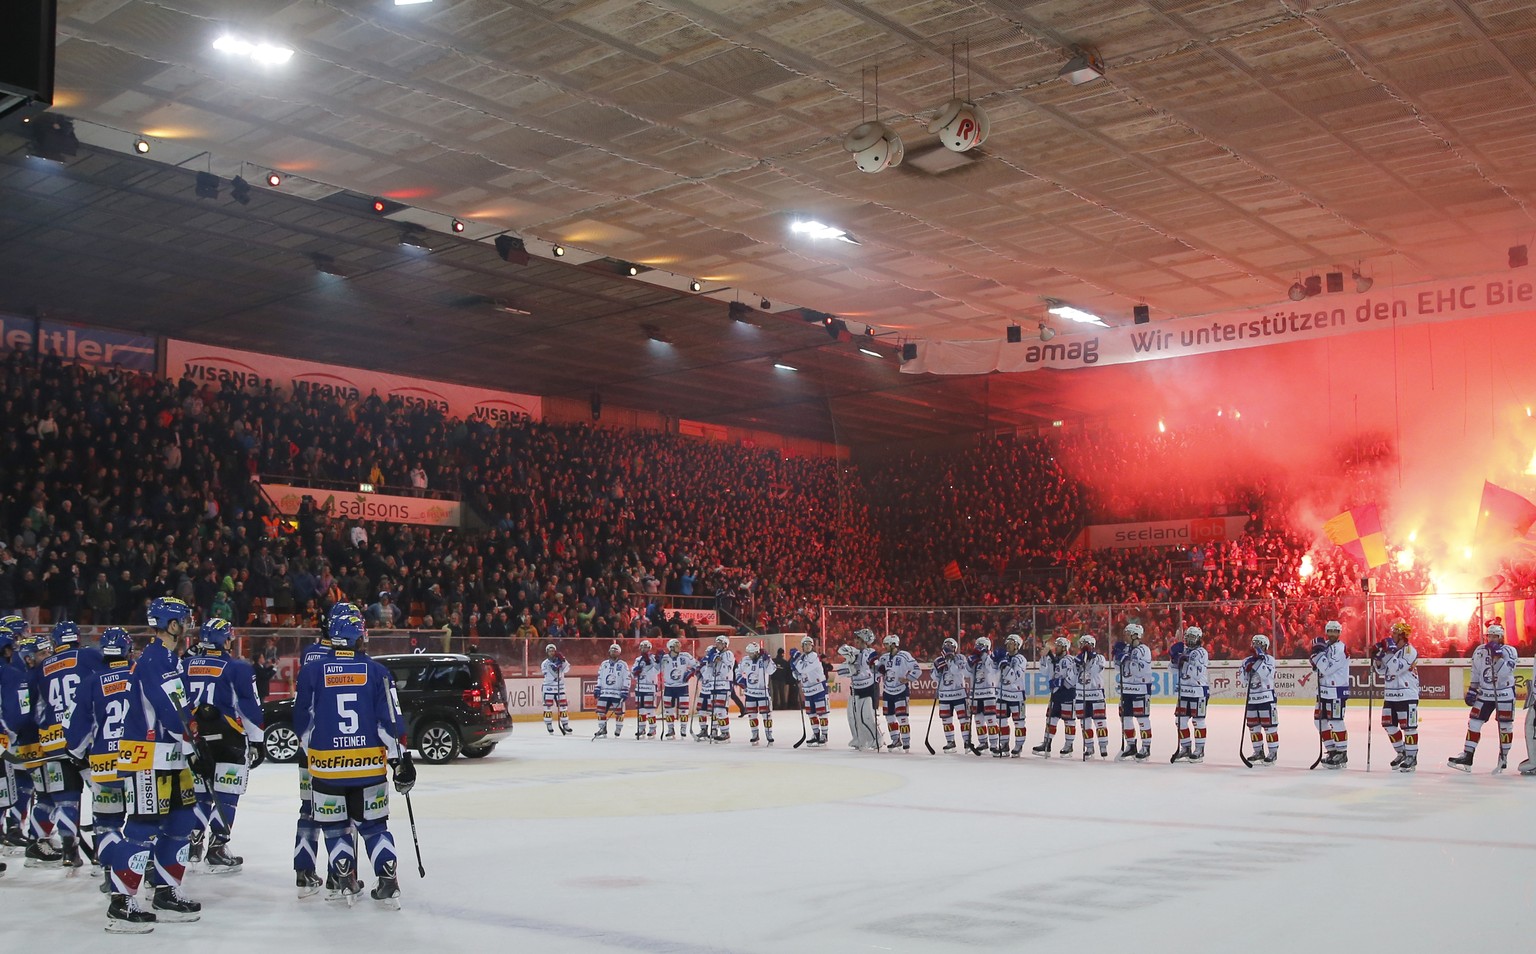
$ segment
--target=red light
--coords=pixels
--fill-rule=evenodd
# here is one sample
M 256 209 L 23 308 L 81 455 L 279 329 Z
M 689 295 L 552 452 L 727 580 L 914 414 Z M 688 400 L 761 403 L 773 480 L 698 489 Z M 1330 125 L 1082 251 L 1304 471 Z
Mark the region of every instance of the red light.
M 374 212 L 378 214 L 383 214 L 387 208 L 387 204 L 382 198 L 377 198 L 373 200 L 372 207 Z
M 276 172 L 270 172 L 267 177 L 266 181 L 270 187 L 277 187 L 281 185 L 282 179 L 281 175 Z
M 454 233 L 462 233 L 465 229 L 465 224 L 461 221 L 457 219 L 452 219 L 451 228 Z
M 472 708 L 479 708 L 483 702 L 482 690 L 478 687 L 463 691 L 463 700 L 465 704 Z

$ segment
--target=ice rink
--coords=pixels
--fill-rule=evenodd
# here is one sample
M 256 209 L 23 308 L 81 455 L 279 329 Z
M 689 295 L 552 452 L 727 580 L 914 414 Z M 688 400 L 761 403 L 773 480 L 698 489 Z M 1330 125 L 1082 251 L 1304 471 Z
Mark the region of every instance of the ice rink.
M 1246 770 L 1238 759 L 1239 707 L 1212 706 L 1206 764 L 1169 765 L 1174 739 L 1171 706 L 1154 715 L 1154 758 L 1145 764 L 946 755 L 853 753 L 841 710 L 833 714 L 834 747 L 793 750 L 802 728 L 794 712 L 779 712 L 774 748 L 750 747 L 744 721 L 734 721 L 731 744 L 632 739 L 591 741 L 591 721 L 565 739 L 526 722 L 487 759 L 421 768 L 414 804 L 427 878 L 418 880 L 403 798 L 396 797 L 392 823 L 401 857 L 403 911 L 381 910 L 364 897 L 353 910 L 295 896 L 290 858 L 297 793 L 293 766 L 263 766 L 242 804 L 233 846 L 246 865 L 237 875 L 189 874 L 187 891 L 205 904 L 199 924 L 166 924 L 142 938 L 104 935 L 105 901 L 92 877 L 23 869 L 17 857 L 0 883 L 7 950 L 91 951 L 106 947 L 207 952 L 285 951 L 800 952 L 1129 949 L 1144 954 L 1209 950 L 1279 951 L 1335 948 L 1427 952 L 1521 945 L 1536 927 L 1531 897 L 1536 838 L 1529 829 L 1536 782 L 1514 771 L 1526 748 L 1518 730 L 1509 773 L 1491 776 L 1497 739 L 1486 734 L 1470 777 L 1443 764 L 1462 747 L 1465 709 L 1426 709 L 1420 771 L 1409 776 L 1386 769 L 1393 753 L 1377 727 L 1370 773 L 1365 772 L 1366 708 L 1350 703 L 1351 763 L 1345 771 L 1308 770 L 1318 747 L 1308 708 L 1283 706 L 1280 764 Z M 1031 709 L 1030 745 L 1044 728 Z

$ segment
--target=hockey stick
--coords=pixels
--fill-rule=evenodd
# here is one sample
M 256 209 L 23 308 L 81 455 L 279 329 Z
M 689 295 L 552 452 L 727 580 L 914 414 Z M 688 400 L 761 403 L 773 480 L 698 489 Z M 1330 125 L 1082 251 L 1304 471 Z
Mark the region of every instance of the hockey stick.
M 404 795 L 407 806 L 409 820 L 414 848 L 418 863 L 418 874 L 420 878 L 425 878 L 425 870 L 422 861 L 416 824 L 414 818 L 414 812 L 408 790 Z
M 797 749 L 804 745 L 809 736 L 808 731 L 808 724 L 805 709 L 804 700 L 802 697 L 802 705 L 799 707 L 802 724 L 802 738 L 791 747 Z
M 935 689 L 935 695 L 930 710 L 930 717 L 925 730 L 924 741 L 928 754 L 932 755 L 936 755 L 937 753 L 931 742 L 930 738 L 931 730 L 938 705 L 938 693 L 936 684 Z
M 1375 687 L 1368 686 L 1367 691 L 1368 711 L 1367 734 L 1367 752 L 1366 771 L 1370 773 L 1371 767 L 1371 757 L 1372 741 L 1374 734 L 1373 726 L 1374 720 L 1374 695 L 1371 690 Z
M 1240 758 L 1245 767 L 1250 769 L 1253 765 L 1253 761 L 1246 755 L 1247 743 L 1252 740 L 1243 737 L 1251 734 L 1247 724 L 1248 711 L 1251 704 L 1253 673 L 1250 673 L 1245 689 L 1245 701 L 1242 712 L 1242 728 L 1240 732 Z
M 1325 720 L 1321 719 L 1322 709 L 1322 698 L 1317 699 L 1318 706 L 1317 711 L 1319 716 L 1318 720 L 1319 724 L 1319 747 L 1317 757 L 1309 767 L 1309 771 L 1317 768 L 1324 758 L 1324 731 L 1321 725 Z

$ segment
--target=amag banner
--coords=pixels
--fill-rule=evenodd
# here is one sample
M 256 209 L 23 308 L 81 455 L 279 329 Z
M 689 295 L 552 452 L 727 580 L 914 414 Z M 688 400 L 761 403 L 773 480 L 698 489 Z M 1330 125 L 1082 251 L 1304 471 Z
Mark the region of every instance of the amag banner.
M 1089 549 L 1100 549 L 1157 546 L 1185 546 L 1238 539 L 1250 518 L 1248 515 L 1220 517 L 1199 517 L 1176 520 L 1088 526 L 1078 535 L 1077 546 Z
M 283 515 L 297 514 L 304 495 L 312 497 L 318 509 L 344 519 L 459 528 L 462 524 L 462 505 L 457 501 L 420 497 L 410 497 L 368 493 L 354 493 L 283 484 L 266 483 L 262 485 Z
M 360 401 L 375 391 L 382 399 L 397 397 L 408 403 L 426 406 L 453 417 L 466 418 L 478 414 L 494 424 L 525 417 L 539 419 L 542 413 L 541 399 L 536 396 L 440 382 L 382 372 L 198 344 L 168 338 L 166 345 L 166 375 L 173 383 L 188 373 L 196 381 L 217 385 L 229 382 L 242 389 L 254 389 L 269 382 L 290 391 L 299 386 L 333 396 L 344 402 Z
M 156 369 L 156 338 L 47 319 L 34 319 L 0 312 L 0 350 L 55 356 L 67 361 L 97 367 L 117 367 L 152 374 Z

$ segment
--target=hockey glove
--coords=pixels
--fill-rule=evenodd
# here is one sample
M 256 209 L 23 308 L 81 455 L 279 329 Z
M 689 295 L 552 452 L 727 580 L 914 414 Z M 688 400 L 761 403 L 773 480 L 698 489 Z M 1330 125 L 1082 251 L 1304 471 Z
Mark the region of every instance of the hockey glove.
M 201 782 L 207 782 L 213 779 L 215 774 L 215 763 L 205 746 L 200 746 L 188 760 L 188 764 L 197 780 Z
M 266 756 L 264 744 L 260 743 L 251 743 L 247 749 L 247 762 L 248 768 L 254 769 L 260 765 L 266 760 Z
M 791 649 L 789 655 L 791 663 L 797 662 L 801 655 L 801 651 L 797 649 Z
M 1464 697 L 1465 704 L 1469 707 L 1473 707 L 1477 705 L 1478 698 L 1478 694 L 1476 690 L 1468 690 Z
M 1324 638 L 1318 637 L 1312 641 L 1310 653 L 1315 655 L 1325 650 L 1327 646 L 1327 642 Z
M 400 758 L 391 761 L 391 765 L 394 771 L 393 780 L 395 790 L 400 794 L 405 795 L 413 788 L 416 780 L 416 772 L 409 750 L 403 750 Z

